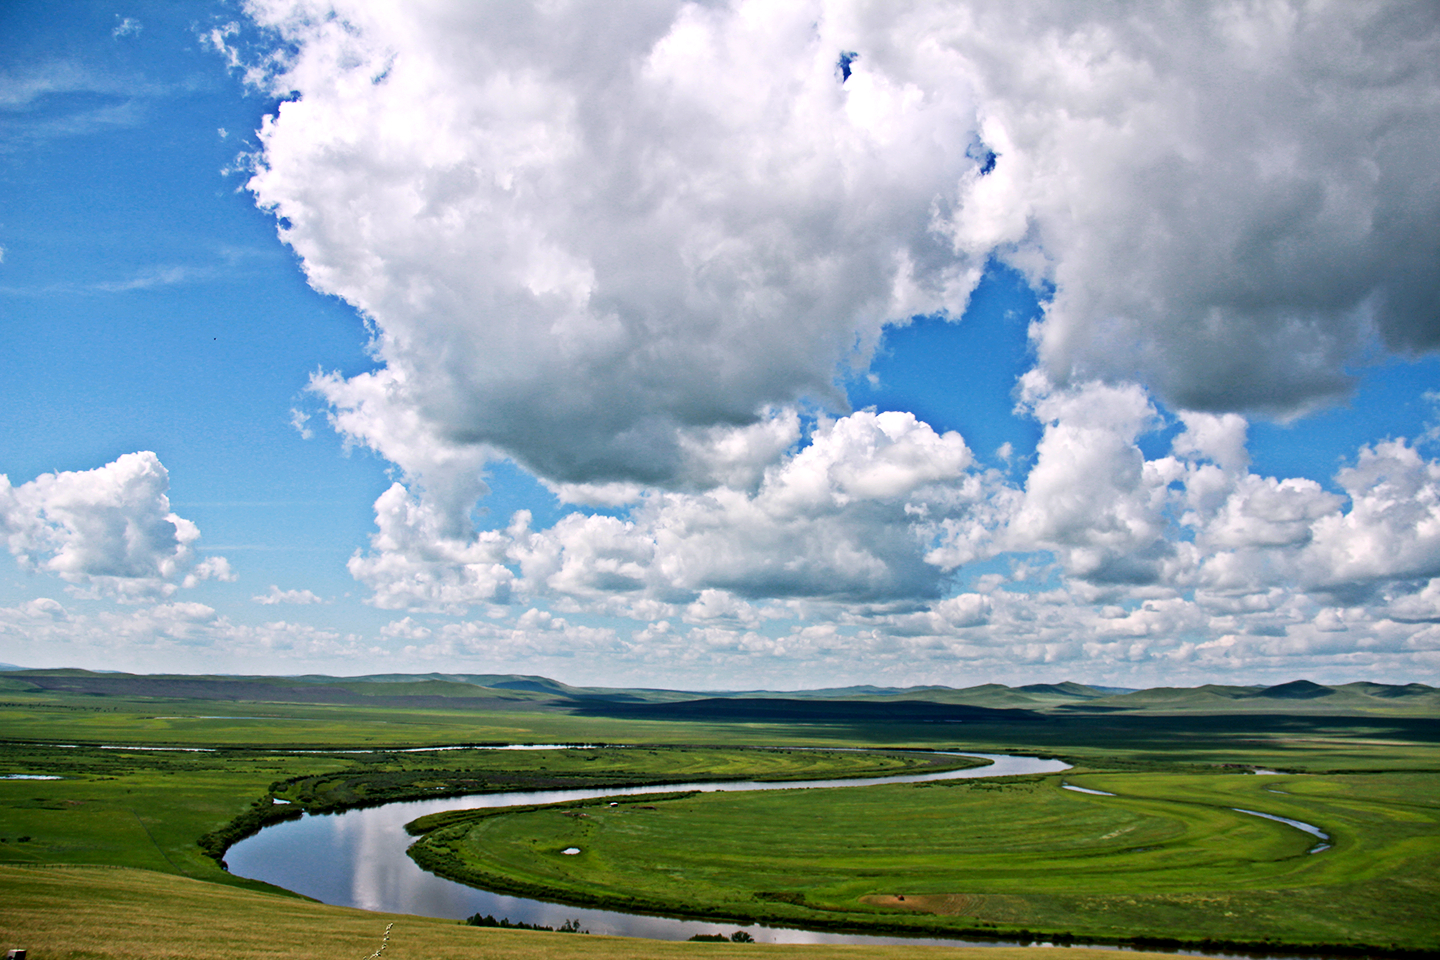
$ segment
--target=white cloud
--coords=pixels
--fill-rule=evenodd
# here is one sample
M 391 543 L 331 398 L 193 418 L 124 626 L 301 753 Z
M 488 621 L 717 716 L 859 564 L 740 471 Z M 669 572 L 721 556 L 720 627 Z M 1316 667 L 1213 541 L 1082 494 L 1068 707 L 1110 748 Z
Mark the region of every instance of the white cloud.
M 115 39 L 119 39 L 129 36 L 135 36 L 139 34 L 143 28 L 143 24 L 139 20 L 129 17 L 121 18 L 117 13 L 116 17 L 119 22 L 115 26 L 112 31 L 112 35 Z
M 1300 562 L 1312 587 L 1336 591 L 1347 596 L 1393 580 L 1427 580 L 1440 574 L 1440 463 L 1422 458 L 1416 450 L 1400 439 L 1362 448 L 1355 464 L 1340 471 L 1337 478 L 1351 500 L 1350 510 L 1343 514 L 1337 512 L 1318 518 L 1313 526 L 1314 535 Z
M 44 474 L 16 488 L 0 474 L 0 527 L 11 553 L 27 567 L 56 575 L 77 587 L 126 599 L 167 596 L 181 586 L 192 586 L 202 579 L 234 579 L 223 557 L 200 559 L 193 548 L 200 536 L 197 526 L 169 510 L 167 472 L 156 456 L 149 451 L 123 455 L 111 464 L 91 470 Z
M 235 623 L 206 604 L 190 602 L 168 602 L 129 608 L 107 608 L 92 612 L 69 610 L 49 598 L 39 598 L 13 608 L 0 608 L 0 649 L 10 648 L 7 656 L 64 663 L 75 662 L 149 670 L 163 663 L 165 671 L 214 671 L 218 662 L 234 670 L 253 670 L 256 656 L 287 662 L 291 672 L 317 668 L 333 669 L 335 662 L 386 664 L 393 651 L 361 637 L 311 625 L 276 621 L 252 625 Z
M 406 399 L 410 394 L 407 379 L 389 369 L 344 379 L 337 374 L 317 374 L 311 379 L 310 389 L 334 405 L 329 415 L 331 424 L 350 443 L 364 444 L 386 459 L 401 466 L 409 480 L 424 494 L 427 522 L 437 524 L 447 538 L 467 538 L 472 530 L 469 513 L 478 498 L 490 492 L 481 472 L 486 461 L 497 456 L 491 448 L 453 443 L 437 432 L 437 425 Z
M 74 63 L 66 61 L 57 61 L 34 67 L 22 72 L 0 74 L 0 108 L 15 110 L 27 108 L 35 101 L 49 94 L 79 91 L 91 91 L 101 87 L 106 92 L 111 92 L 111 86 L 101 82 Z
M 0 71 L 0 112 L 6 115 L 7 136 L 0 146 L 1 153 L 60 137 L 84 136 L 139 124 L 146 118 L 150 102 L 175 96 L 177 89 L 173 85 L 157 84 L 135 74 L 97 72 L 93 64 L 72 60 L 56 60 L 35 62 Z
M 281 591 L 278 586 L 272 584 L 267 594 L 253 596 L 252 600 L 263 605 L 290 604 L 315 604 L 324 603 L 324 599 L 307 589 L 296 589 Z
M 1250 460 L 1247 447 L 1248 423 L 1243 417 L 1233 413 L 1215 415 L 1192 411 L 1180 411 L 1179 418 L 1186 428 L 1172 440 L 1172 448 L 1177 455 L 1188 458 L 1210 460 L 1226 471 L 1242 471 L 1249 466 Z
M 1429 174 L 1440 160 L 1440 105 L 1435 100 L 1440 32 L 1429 11 L 1411 4 L 1243 7 L 1194 5 L 1126 12 L 1059 2 L 894 4 L 881 13 L 850 3 L 605 6 L 476 8 L 472 5 L 253 0 L 246 11 L 286 45 L 254 66 L 276 94 L 295 94 L 265 125 L 252 191 L 277 216 L 316 288 L 343 296 L 374 321 L 381 373 L 316 381 L 348 436 L 377 447 L 418 478 L 447 447 L 502 453 L 557 484 L 683 485 L 707 430 L 765 422 L 763 409 L 808 398 L 844 409 L 833 380 L 839 363 L 864 363 L 883 326 L 922 312 L 960 313 L 985 261 L 999 255 L 1055 290 L 1033 337 L 1054 383 L 1139 379 L 1175 408 L 1295 414 L 1345 392 L 1347 372 L 1377 336 L 1395 351 L 1433 350 L 1440 193 Z M 417 441 L 397 446 L 386 424 L 415 419 Z M 235 60 L 228 24 L 206 40 Z M 836 58 L 850 49 L 861 54 L 842 84 Z M 472 493 L 433 479 L 432 499 Z
M 418 623 L 412 618 L 407 616 L 399 620 L 392 621 L 381 627 L 380 632 L 383 637 L 390 638 L 398 638 L 413 641 L 420 641 L 428 639 L 434 633 L 431 629 Z
M 1142 584 L 1160 580 L 1175 548 L 1165 535 L 1168 485 L 1183 472 L 1179 462 L 1168 459 L 1147 462 L 1137 443 L 1138 437 L 1158 424 L 1158 415 L 1144 391 L 1134 385 L 1114 387 L 1094 382 L 1071 390 L 1055 390 L 1044 377 L 1033 371 L 1022 380 L 1023 401 L 1046 427 L 1037 448 L 1037 460 L 1026 481 L 1024 499 L 1009 528 L 1009 546 L 1021 550 L 1049 549 L 1061 556 L 1068 573 L 1096 582 Z
M 566 643 L 623 657 L 833 656 L 846 649 L 883 661 L 1102 663 L 1122 671 L 1272 668 L 1297 649 L 1341 665 L 1429 655 L 1430 584 L 1440 573 L 1439 469 L 1403 440 L 1367 446 L 1338 478 L 1344 497 L 1312 481 L 1251 473 L 1246 416 L 1292 417 L 1339 397 L 1377 346 L 1402 353 L 1435 350 L 1440 232 L 1440 22 L 1421 4 L 1179 5 L 1128 9 L 1061 2 L 856 4 L 839 2 L 544 6 L 251 0 L 246 12 L 281 37 L 271 58 L 244 64 L 230 24 L 204 40 L 287 101 L 264 125 L 251 190 L 279 219 L 313 286 L 353 303 L 370 322 L 380 369 L 357 376 L 320 373 L 311 382 L 337 432 L 401 467 L 403 479 L 376 502 L 377 534 L 349 565 L 381 608 L 451 613 L 529 601 L 555 608 L 449 627 L 399 620 L 386 629 L 430 655 L 565 655 Z M 1020 269 L 1048 298 L 1031 334 L 1039 365 L 1022 383 L 1022 408 L 1044 427 L 1033 465 L 1021 480 L 974 469 L 966 442 L 899 414 L 847 414 L 836 375 L 862 371 L 883 328 L 924 312 L 961 313 L 983 266 L 994 257 Z M 476 535 L 470 511 L 487 492 L 485 464 L 510 457 L 565 502 L 616 514 L 572 513 L 543 530 L 518 513 L 508 528 Z M 1140 441 L 1162 425 L 1156 401 L 1181 412 L 1170 455 L 1147 458 Z M 649 620 L 628 642 L 580 623 L 594 612 Z M 844 84 L 835 67 L 841 50 L 860 52 Z
M 439 660 L 450 661 L 457 657 L 484 657 L 492 662 L 533 663 L 534 658 L 556 658 L 562 660 L 619 653 L 622 649 L 614 630 L 571 623 L 546 611 L 530 608 L 519 616 L 512 625 L 471 622 L 448 624 L 423 644 L 404 647 L 402 654 L 406 659 Z
M 496 532 L 474 537 L 452 536 L 443 520 L 425 503 L 411 496 L 402 485 L 395 483 L 375 503 L 378 531 L 372 538 L 372 554 L 356 553 L 347 564 L 352 575 L 374 591 L 370 602 L 383 609 L 417 608 L 456 611 L 482 601 L 507 602 L 514 575 L 504 566 L 508 538 Z
M 313 430 L 307 425 L 311 415 L 298 408 L 292 408 L 290 412 L 291 416 L 290 422 L 292 427 L 299 433 L 302 439 L 308 440 L 313 438 Z
M 1140 378 L 1173 407 L 1291 414 L 1346 392 L 1345 364 L 1359 360 L 1377 336 L 1394 351 L 1433 350 L 1440 342 L 1432 311 L 1440 278 L 1430 267 L 1440 246 L 1440 191 L 1427 173 L 1440 157 L 1440 104 L 1433 95 L 1440 72 L 1440 27 L 1431 9 L 1411 4 L 1194 4 L 1134 9 L 1042 2 L 927 6 L 930 42 L 945 49 L 977 93 L 982 137 L 999 155 L 992 176 L 972 178 L 948 222 L 960 250 L 994 250 L 1056 287 L 1044 321 L 1033 331 L 1042 361 L 1055 381 Z
M 460 631 L 396 623 L 387 634 L 421 643 L 425 656 L 564 655 L 566 636 L 578 636 L 589 651 L 629 665 L 685 653 L 687 669 L 756 657 L 778 664 L 849 651 L 849 657 L 902 672 L 901 663 L 1074 664 L 1147 683 L 1192 676 L 1200 683 L 1218 669 L 1283 670 L 1284 656 L 1303 655 L 1320 665 L 1421 663 L 1436 610 L 1431 583 L 1439 576 L 1440 467 L 1400 440 L 1368 447 L 1338 477 L 1348 499 L 1306 479 L 1278 479 L 1250 473 L 1243 418 L 1183 412 L 1171 455 L 1147 459 L 1138 445 L 1143 434 L 1167 428 L 1147 394 L 1134 385 L 1057 388 L 1037 374 L 1026 379 L 1023 402 L 1046 427 L 1024 486 L 972 468 L 970 452 L 958 434 L 938 434 L 908 414 L 867 412 L 817 424 L 805 442 L 770 466 L 755 489 L 683 493 L 641 488 L 620 516 L 571 514 L 542 530 L 522 511 L 507 528 L 465 541 L 436 537 L 423 503 L 397 484 L 376 506 L 381 530 L 370 553 L 351 560 L 381 606 L 457 613 L 480 604 L 493 622 Z M 535 609 L 518 618 L 496 605 L 528 597 L 570 614 L 625 617 L 651 623 L 630 638 L 562 630 L 559 614 Z M 1008 558 L 1012 573 L 985 575 L 952 596 L 947 575 L 979 560 Z
M 770 465 L 754 490 L 721 486 L 699 494 L 625 489 L 625 499 L 635 501 L 625 517 L 572 513 L 545 530 L 532 530 L 529 512 L 518 512 L 507 529 L 469 537 L 451 536 L 427 502 L 397 483 L 376 502 L 377 531 L 370 552 L 351 558 L 350 571 L 374 591 L 373 603 L 386 608 L 461 609 L 476 603 L 506 603 L 515 595 L 548 596 L 581 603 L 620 603 L 614 610 L 655 619 L 676 614 L 669 604 L 695 604 L 707 590 L 743 598 L 823 597 L 870 602 L 907 601 L 940 593 L 941 570 L 924 559 L 944 521 L 958 522 L 980 497 L 980 486 L 968 470 L 972 455 L 958 433 L 939 434 L 909 414 L 860 412 L 838 420 L 819 422 L 805 446 Z M 793 412 L 778 412 L 779 428 L 746 430 L 747 436 L 791 436 L 796 427 Z M 749 481 L 749 467 L 732 475 Z M 692 609 L 699 616 L 713 600 Z
M 263 129 L 264 158 L 251 184 L 259 202 L 286 220 L 283 238 L 301 254 L 312 285 L 344 297 L 373 319 L 386 371 L 365 402 L 412 411 L 439 444 L 497 447 L 540 475 L 561 483 L 686 484 L 711 429 L 763 423 L 765 408 L 809 397 L 843 408 L 834 380 L 838 364 L 866 357 L 885 321 L 945 308 L 958 316 L 983 264 L 955 256 L 930 226 L 934 201 L 955 195 L 974 114 L 962 90 L 925 90 L 902 77 L 859 71 L 843 87 L 834 75 L 837 50 L 854 45 L 848 18 L 762 4 L 725 7 L 507 9 L 504 15 L 461 4 L 445 10 L 343 3 L 338 21 L 312 5 L 254 4 L 252 14 L 280 30 L 297 51 L 272 89 L 300 91 Z M 316 385 L 342 413 L 357 405 L 332 378 Z M 369 443 L 386 413 L 343 427 Z M 711 482 L 737 480 L 723 467 Z
M 703 494 L 654 493 L 632 511 L 629 519 L 573 514 L 549 529 L 521 536 L 510 555 L 520 563 L 526 590 L 594 600 L 612 594 L 635 594 L 675 603 L 699 602 L 703 591 L 712 590 L 747 598 L 808 597 L 882 603 L 938 594 L 941 572 L 923 559 L 943 518 L 962 515 L 976 495 L 968 469 L 972 455 L 957 433 L 938 434 L 909 414 L 861 412 L 818 425 L 808 445 L 769 468 L 754 494 L 722 486 Z

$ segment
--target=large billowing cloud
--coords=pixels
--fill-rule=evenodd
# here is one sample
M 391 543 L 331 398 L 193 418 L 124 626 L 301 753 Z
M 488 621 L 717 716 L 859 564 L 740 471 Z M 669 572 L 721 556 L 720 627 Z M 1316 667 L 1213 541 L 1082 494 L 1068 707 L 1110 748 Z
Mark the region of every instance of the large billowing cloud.
M 91 470 L 45 474 L 16 488 L 0 474 L 0 531 L 5 535 L 10 552 L 27 567 L 53 574 L 78 587 L 130 600 L 165 595 L 208 578 L 231 579 L 228 563 L 223 557 L 198 558 L 193 547 L 200 535 L 195 524 L 171 512 L 167 494 L 170 476 L 155 454 L 148 451 L 123 455 L 110 464 Z
M 250 189 L 276 216 L 316 288 L 345 297 L 374 321 L 382 371 L 315 382 L 353 436 L 377 445 L 395 422 L 415 417 L 431 443 L 507 454 L 556 483 L 621 481 L 702 487 L 715 480 L 687 454 L 698 431 L 757 422 L 765 408 L 807 398 L 843 410 L 836 368 L 865 361 L 883 326 L 925 311 L 959 314 L 986 260 L 1002 257 L 1054 292 L 1033 337 L 1053 381 L 1138 379 L 1172 407 L 1293 414 L 1345 392 L 1348 365 L 1379 342 L 1404 353 L 1440 345 L 1440 101 L 1440 14 L 1427 4 L 1214 3 L 1149 8 L 1060 2 L 960 3 L 503 4 L 253 0 L 247 10 L 289 45 L 267 82 L 291 98 L 263 128 L 261 162 Z M 456 481 L 415 445 L 388 455 L 439 491 Z
M 811 398 L 838 409 L 846 402 L 833 381 L 844 363 L 865 363 L 885 321 L 938 310 L 961 313 L 985 259 L 956 255 L 948 238 L 933 228 L 937 199 L 957 199 L 961 178 L 980 169 L 970 147 L 975 115 L 964 87 L 930 90 L 884 70 L 857 71 L 842 85 L 836 60 L 857 42 L 856 26 L 809 8 L 756 4 L 737 9 L 655 5 L 340 5 L 331 19 L 325 6 L 262 3 L 250 9 L 296 47 L 275 87 L 297 93 L 262 130 L 263 162 L 249 186 L 283 221 L 282 237 L 302 256 L 312 285 L 347 299 L 374 320 L 384 369 L 346 384 L 329 377 L 316 382 L 355 435 L 370 442 L 412 410 L 440 444 L 500 449 L 547 478 L 566 483 L 621 480 L 705 487 L 715 482 L 694 449 L 710 430 L 756 423 L 765 408 Z M 434 469 L 425 457 L 397 453 L 400 464 L 430 485 Z
M 634 650 L 806 651 L 822 660 L 845 645 L 875 655 L 1027 658 L 1268 665 L 1299 649 L 1432 657 L 1435 609 L 1437 468 L 1416 445 L 1398 439 L 1360 449 L 1333 489 L 1249 472 L 1247 417 L 1293 417 L 1345 395 L 1356 363 L 1440 346 L 1440 13 L 1429 4 L 1272 2 L 1150 5 L 1057 2 L 504 4 L 249 0 L 247 13 L 281 41 L 249 77 L 288 99 L 265 124 L 251 190 L 275 214 L 315 288 L 352 302 L 371 321 L 378 369 L 351 378 L 321 373 L 311 383 L 338 431 L 401 466 L 404 479 L 376 502 L 378 533 L 350 567 L 381 608 L 452 612 L 522 602 L 642 618 Z M 1017 267 L 1043 295 L 1043 313 L 1030 331 L 1037 364 L 1016 395 L 1044 430 L 1029 475 L 1014 481 L 974 467 L 963 439 L 899 415 L 849 414 L 839 377 L 864 367 L 885 328 L 925 312 L 957 317 L 992 259 Z M 614 516 L 576 512 L 543 530 L 524 515 L 480 536 L 470 520 L 489 461 L 512 457 L 569 503 L 613 508 Z M 528 622 L 434 632 L 406 619 L 394 634 L 452 649 L 490 642 L 534 650 L 616 641 L 536 610 Z M 1166 407 L 1184 422 L 1168 456 L 1145 456 L 1140 445 Z M 954 597 L 951 576 L 987 562 Z
M 1290 415 L 1345 392 L 1345 367 L 1378 341 L 1400 352 L 1433 350 L 1440 342 L 1440 97 L 1440 9 L 1424 3 L 1229 2 L 1160 5 L 1074 4 L 1061 1 L 928 7 L 928 34 L 975 89 L 982 138 L 999 154 L 993 176 L 974 180 L 948 221 L 959 248 L 974 252 L 996 249 L 1056 288 L 1036 336 L 1041 362 L 1057 381 L 1094 378 L 1142 380 L 1172 407 Z
M 373 602 L 380 607 L 455 610 L 527 596 L 556 597 L 642 617 L 695 603 L 694 614 L 706 619 L 736 608 L 730 598 L 813 598 L 885 604 L 940 596 L 943 569 L 925 559 L 945 520 L 964 521 L 982 498 L 986 479 L 970 472 L 971 453 L 958 433 L 939 434 L 909 414 L 860 412 L 818 425 L 808 444 L 767 469 L 755 490 L 728 484 L 699 493 L 649 491 L 629 512 L 629 519 L 573 513 L 548 529 L 532 531 L 528 514 L 518 514 L 508 528 L 462 539 L 443 535 L 426 504 L 395 483 L 376 503 L 378 527 L 370 553 L 352 557 L 350 571 L 374 590 Z

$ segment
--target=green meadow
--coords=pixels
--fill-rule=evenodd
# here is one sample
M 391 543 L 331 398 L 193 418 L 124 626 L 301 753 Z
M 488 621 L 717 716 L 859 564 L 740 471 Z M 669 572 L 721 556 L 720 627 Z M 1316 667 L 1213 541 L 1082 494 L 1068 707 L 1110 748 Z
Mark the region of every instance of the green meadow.
M 34 670 L 0 676 L 0 934 L 35 957 L 292 956 L 308 950 L 302 928 L 324 925 L 325 954 L 374 951 L 380 917 L 321 905 L 224 871 L 225 846 L 278 818 L 393 800 L 499 790 L 663 784 L 709 779 L 787 780 L 918 772 L 968 764 L 922 751 L 1003 752 L 1061 757 L 1076 768 L 1061 776 L 820 790 L 695 795 L 449 818 L 416 849 L 417 858 L 443 874 L 574 903 L 821 928 L 1110 941 L 1140 938 L 1291 949 L 1336 944 L 1359 950 L 1440 951 L 1440 729 L 1431 688 L 1303 685 L 1106 694 L 1078 686 L 715 698 L 661 691 L 585 691 L 534 678 L 372 680 L 136 677 Z M 482 943 L 484 956 L 678 956 L 697 949 L 751 952 L 807 948 L 653 943 L 517 931 L 483 931 L 402 917 L 385 956 L 458 956 Z M 624 745 L 625 749 L 507 751 L 434 748 L 502 742 Z M 1284 824 L 1236 813 L 1235 806 L 1318 824 L 1334 846 L 1311 855 L 1312 838 Z M 1114 798 L 1061 790 L 1062 780 L 1115 794 Z M 1277 776 L 1248 775 L 1256 767 L 1285 771 Z
M 1033 960 L 1038 951 L 1024 948 L 961 949 L 918 946 L 777 946 L 647 941 L 614 937 L 474 928 L 450 921 L 332 907 L 299 898 L 238 889 L 145 870 L 125 868 L 0 866 L 0 948 L 24 947 L 32 960 L 313 960 L 318 957 L 364 960 L 380 948 L 387 926 L 392 924 L 383 960 L 717 960 L 773 960 L 777 955 L 810 960 Z M 1073 960 L 1113 960 L 1113 953 L 1079 949 L 1066 955 Z M 1130 954 L 1132 960 L 1164 960 L 1165 954 Z
M 225 847 L 268 822 L 304 811 L 323 812 L 392 800 L 521 789 L 590 789 L 702 779 L 753 779 L 784 780 L 914 773 L 967 766 L 971 761 L 918 753 L 657 746 L 610 750 L 449 750 L 429 752 L 303 753 L 236 747 L 214 750 L 168 750 L 0 743 L 0 778 L 18 775 L 60 777 L 54 780 L 0 779 L 0 864 L 101 864 L 142 867 L 203 879 L 258 886 L 225 873 L 217 861 Z
M 1257 776 L 1236 773 L 1096 772 L 1073 775 L 816 790 L 703 794 L 656 800 L 451 815 L 416 822 L 415 832 L 438 823 L 411 852 L 428 869 L 491 888 L 578 904 L 622 904 L 639 911 L 857 930 L 891 929 L 917 933 L 1035 934 L 1116 940 L 1138 937 L 1434 949 L 1440 888 L 1440 774 Z M 1330 837 L 1331 848 L 1311 854 L 1317 839 L 1291 826 L 1234 811 L 1235 806 L 1319 825 Z M 1061 789 L 1064 781 L 1117 795 L 1101 796 Z

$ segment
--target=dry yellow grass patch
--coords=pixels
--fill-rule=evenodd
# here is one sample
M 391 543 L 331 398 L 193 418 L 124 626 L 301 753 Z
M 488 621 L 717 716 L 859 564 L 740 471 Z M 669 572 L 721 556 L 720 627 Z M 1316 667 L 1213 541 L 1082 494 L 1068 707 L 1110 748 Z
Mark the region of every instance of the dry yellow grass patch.
M 27 948 L 30 960 L 277 960 L 287 959 L 364 960 L 378 949 L 387 924 L 393 924 L 383 960 L 694 960 L 722 954 L 728 960 L 776 960 L 783 954 L 795 960 L 1055 960 L 1054 951 L 1038 954 L 1035 948 L 958 949 L 920 946 L 794 946 L 656 942 L 624 938 L 470 928 L 449 921 L 338 908 L 290 897 L 252 892 L 143 870 L 95 867 L 41 868 L 0 866 L 0 949 Z M 1066 951 L 1065 960 L 1116 960 L 1116 953 L 1076 949 Z M 1174 960 L 1163 955 L 1131 953 L 1126 960 Z

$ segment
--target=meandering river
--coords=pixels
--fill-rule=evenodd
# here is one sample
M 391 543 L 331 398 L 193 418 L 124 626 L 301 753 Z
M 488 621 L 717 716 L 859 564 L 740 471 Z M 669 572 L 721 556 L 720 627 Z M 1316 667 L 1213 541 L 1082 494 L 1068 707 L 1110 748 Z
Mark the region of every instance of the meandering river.
M 378 911 L 460 919 L 476 913 L 557 928 L 566 920 L 578 920 L 581 928 L 595 933 L 680 941 L 698 933 L 730 933 L 742 925 L 649 916 L 571 906 L 497 894 L 453 882 L 421 870 L 405 852 L 412 841 L 403 826 L 417 817 L 446 810 L 565 802 L 607 796 L 684 791 L 731 791 L 829 788 L 1061 772 L 1070 766 L 1058 760 L 1003 755 L 966 753 L 992 762 L 984 766 L 936 773 L 864 778 L 777 782 L 746 781 L 689 783 L 615 789 L 506 792 L 398 803 L 325 815 L 309 815 L 270 826 L 231 847 L 225 858 L 232 873 L 276 885 L 331 904 Z M 744 928 L 760 943 L 872 943 L 965 945 L 971 941 L 839 934 L 752 925 Z M 990 940 L 972 945 L 996 945 Z
M 1014 946 L 1011 942 L 826 933 L 799 929 L 675 919 L 572 906 L 492 893 L 450 881 L 421 870 L 405 852 L 412 841 L 403 825 L 423 815 L 449 810 L 564 802 L 610 796 L 686 791 L 730 791 L 831 788 L 1063 772 L 1070 766 L 1062 761 L 1009 755 L 965 753 L 959 755 L 992 761 L 985 766 L 934 773 L 883 777 L 779 782 L 705 782 L 594 790 L 519 791 L 396 803 L 333 814 L 311 815 L 273 825 L 231 847 L 225 858 L 233 874 L 270 883 L 327 903 L 376 911 L 458 919 L 478 914 L 556 928 L 567 921 L 578 921 L 579 928 L 593 933 L 667 940 L 684 940 L 696 934 L 728 934 L 743 926 L 759 943 L 922 944 L 957 946 Z M 1284 822 L 1323 839 L 1312 853 L 1324 848 L 1327 837 L 1312 825 L 1250 810 L 1237 811 Z M 1066 785 L 1066 789 L 1102 796 L 1114 794 Z

